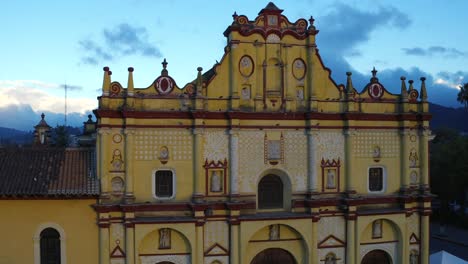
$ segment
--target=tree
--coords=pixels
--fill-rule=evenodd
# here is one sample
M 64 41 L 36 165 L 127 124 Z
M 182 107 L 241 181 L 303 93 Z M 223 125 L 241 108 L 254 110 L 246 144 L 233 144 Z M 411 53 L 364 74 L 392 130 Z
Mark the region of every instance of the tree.
M 53 129 L 52 134 L 52 141 L 53 141 L 55 146 L 58 147 L 67 147 L 68 145 L 69 138 L 69 134 L 66 127 L 62 125 L 58 125 Z
M 459 86 L 460 90 L 457 96 L 457 101 L 464 105 L 465 108 L 468 108 L 468 83 L 466 83 L 464 84 Z

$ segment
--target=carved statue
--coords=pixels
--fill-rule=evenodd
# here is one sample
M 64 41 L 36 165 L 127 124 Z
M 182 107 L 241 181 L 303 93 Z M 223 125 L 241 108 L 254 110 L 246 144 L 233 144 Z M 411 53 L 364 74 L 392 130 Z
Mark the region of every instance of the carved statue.
M 159 248 L 162 249 L 167 249 L 171 247 L 170 230 L 171 229 L 165 228 L 159 230 L 160 237 L 159 242 Z
M 336 264 L 336 259 L 334 255 L 332 254 L 328 254 L 325 259 L 325 263 L 323 264 Z
M 379 159 L 381 156 L 381 152 L 380 147 L 376 146 L 375 146 L 373 150 L 373 158 L 375 159 Z
M 269 239 L 272 240 L 278 240 L 279 238 L 279 225 L 277 224 L 273 224 L 275 225 L 270 225 L 269 234 Z
M 416 150 L 412 150 L 410 153 L 409 159 L 410 165 L 410 167 L 417 167 L 418 157 Z
M 211 192 L 220 192 L 222 191 L 221 182 L 221 178 L 218 171 L 213 171 L 211 178 Z
M 372 231 L 372 237 L 374 238 L 378 238 L 382 237 L 382 224 L 381 220 L 376 220 L 373 222 Z
M 335 185 L 335 170 L 331 169 L 328 169 L 327 174 L 327 187 L 328 189 L 332 189 L 336 188 Z

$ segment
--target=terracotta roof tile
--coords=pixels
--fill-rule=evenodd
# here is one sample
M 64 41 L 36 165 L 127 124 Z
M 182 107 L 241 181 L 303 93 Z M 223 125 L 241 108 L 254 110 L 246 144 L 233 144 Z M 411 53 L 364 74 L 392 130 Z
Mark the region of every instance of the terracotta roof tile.
M 0 196 L 97 196 L 99 193 L 99 182 L 96 176 L 95 162 L 96 163 L 94 150 L 82 148 L 72 149 L 46 148 L 19 148 L 17 149 L 0 149 Z

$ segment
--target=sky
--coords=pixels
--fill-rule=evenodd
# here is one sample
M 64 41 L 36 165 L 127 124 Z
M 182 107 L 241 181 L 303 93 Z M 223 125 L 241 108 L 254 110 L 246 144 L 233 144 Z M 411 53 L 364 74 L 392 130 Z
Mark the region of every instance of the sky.
M 135 87 L 146 88 L 160 75 L 162 59 L 167 58 L 169 72 L 180 88 L 195 78 L 199 65 L 207 71 L 223 55 L 226 42 L 223 32 L 232 22 L 232 15 L 235 11 L 253 20 L 268 1 L 238 0 L 213 1 L 209 0 L 186 1 L 182 0 L 72 1 L 33 0 L 2 1 L 0 56 L 0 109 L 15 106 L 29 106 L 37 113 L 43 112 L 64 113 L 64 84 L 68 87 L 68 112 L 88 113 L 97 107 L 97 97 L 101 93 L 103 66 L 109 66 L 113 73 L 112 80 L 121 82 L 126 87 L 128 67 L 135 67 L 134 76 Z M 372 68 L 376 67 L 380 81 L 391 92 L 399 93 L 401 75 L 414 80 L 418 89 L 420 84 L 419 77 L 426 76 L 427 80 L 429 101 L 451 107 L 462 106 L 455 100 L 459 85 L 468 81 L 468 30 L 463 22 L 468 8 L 468 1 L 462 0 L 441 1 L 405 0 L 380 1 L 278 0 L 275 3 L 291 21 L 313 16 L 318 30 L 317 43 L 325 65 L 332 70 L 332 76 L 337 83 L 345 83 L 345 71 L 353 71 L 353 85 L 360 90 L 368 83 Z

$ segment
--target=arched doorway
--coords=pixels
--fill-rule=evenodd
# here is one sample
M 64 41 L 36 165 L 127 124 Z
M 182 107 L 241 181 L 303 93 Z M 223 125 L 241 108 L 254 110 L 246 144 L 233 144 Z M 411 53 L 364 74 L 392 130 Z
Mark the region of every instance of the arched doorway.
M 277 248 L 269 248 L 258 253 L 252 261 L 251 264 L 296 264 L 296 262 L 293 256 L 287 251 L 283 249 Z
M 283 208 L 283 184 L 280 177 L 271 174 L 262 178 L 259 183 L 258 188 L 258 209 L 264 209 Z
M 61 264 L 60 236 L 59 232 L 53 228 L 45 228 L 40 234 L 40 254 L 41 264 Z
M 372 251 L 371 251 L 365 255 L 361 263 L 362 264 L 392 264 L 390 256 L 384 251 L 382 250 L 374 250 Z

